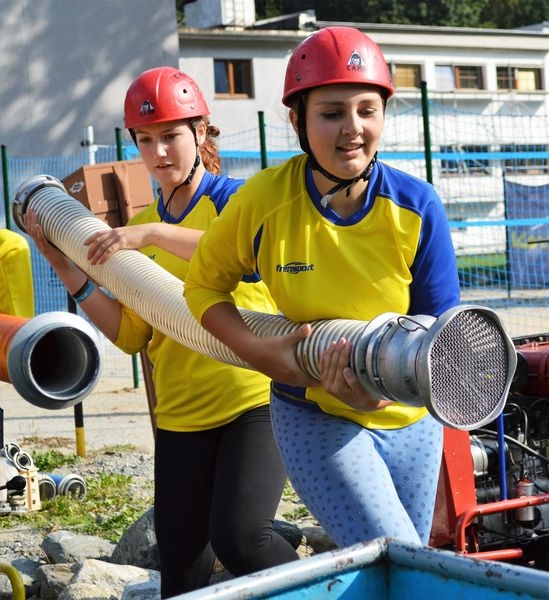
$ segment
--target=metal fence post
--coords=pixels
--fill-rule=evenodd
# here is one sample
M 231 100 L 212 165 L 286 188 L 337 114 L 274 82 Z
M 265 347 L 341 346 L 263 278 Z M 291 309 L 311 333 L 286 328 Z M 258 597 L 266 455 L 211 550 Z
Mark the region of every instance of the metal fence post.
M 118 127 L 115 130 L 116 144 L 117 160 L 124 160 L 123 144 L 122 133 L 122 129 Z M 139 386 L 139 376 L 137 359 L 137 355 L 133 354 L 131 358 L 132 362 L 133 384 L 134 389 L 137 389 Z
M 5 216 L 6 228 L 11 229 L 10 195 L 9 182 L 8 161 L 7 146 L 2 143 L 1 148 L 2 163 L 3 185 Z
M 258 111 L 259 133 L 260 140 L 261 162 L 261 168 L 263 169 L 267 167 L 268 165 L 267 153 L 265 132 L 264 115 L 264 111 Z
M 421 83 L 421 99 L 423 123 L 424 145 L 424 149 L 426 164 L 426 178 L 429 183 L 433 184 L 432 160 L 431 143 L 429 119 L 429 107 L 427 89 L 427 83 L 423 80 Z

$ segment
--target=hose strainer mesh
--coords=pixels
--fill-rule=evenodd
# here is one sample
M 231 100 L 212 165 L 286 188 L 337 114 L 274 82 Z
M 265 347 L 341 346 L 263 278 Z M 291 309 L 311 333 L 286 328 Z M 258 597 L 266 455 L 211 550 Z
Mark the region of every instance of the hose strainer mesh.
M 477 307 L 469 310 L 463 310 L 453 315 L 433 339 L 429 354 L 429 367 L 431 382 L 431 394 L 426 403 L 427 408 L 441 421 L 459 429 L 473 429 L 481 426 L 494 419 L 503 408 L 516 365 L 516 353 L 493 313 Z

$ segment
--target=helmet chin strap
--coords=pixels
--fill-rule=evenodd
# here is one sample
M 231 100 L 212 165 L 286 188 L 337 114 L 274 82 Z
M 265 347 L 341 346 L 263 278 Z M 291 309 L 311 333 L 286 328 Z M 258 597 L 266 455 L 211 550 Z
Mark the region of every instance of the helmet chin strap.
M 199 121 L 194 119 L 190 123 L 190 127 L 193 133 L 195 144 L 195 150 L 196 154 L 194 163 L 187 177 L 183 183 L 186 185 L 190 184 L 193 178 L 197 168 L 200 163 L 200 158 L 199 147 L 196 130 L 196 123 Z
M 366 182 L 370 179 L 374 165 L 377 160 L 377 151 L 370 162 L 360 175 L 352 179 L 341 179 L 334 176 L 320 166 L 314 157 L 310 154 L 310 164 L 312 169 L 317 170 L 324 176 L 333 181 L 337 182 L 335 186 L 330 189 L 327 193 L 323 195 L 320 201 L 323 208 L 326 208 L 336 193 L 347 187 L 346 197 L 349 197 L 354 184 L 361 180 Z M 313 160 L 317 167 L 313 166 Z
M 377 160 L 377 150 L 370 162 L 359 176 L 351 179 L 342 179 L 330 173 L 319 164 L 310 147 L 306 131 L 305 106 L 304 94 L 301 94 L 298 100 L 297 114 L 298 130 L 298 137 L 301 148 L 308 156 L 310 168 L 317 171 L 330 180 L 336 183 L 327 193 L 323 195 L 320 201 L 323 208 L 326 208 L 336 194 L 347 187 L 346 197 L 349 197 L 354 184 L 361 180 L 366 181 L 370 180 L 374 165 Z

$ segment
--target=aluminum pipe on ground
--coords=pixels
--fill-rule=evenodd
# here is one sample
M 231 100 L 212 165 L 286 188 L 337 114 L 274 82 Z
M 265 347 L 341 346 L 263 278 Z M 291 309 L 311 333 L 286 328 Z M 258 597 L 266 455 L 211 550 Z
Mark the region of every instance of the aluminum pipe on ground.
M 516 354 L 513 343 L 496 314 L 486 307 L 465 305 L 449 310 L 438 318 L 423 315 L 411 316 L 387 313 L 367 322 L 338 319 L 313 322 L 311 335 L 297 346 L 296 359 L 304 371 L 317 379 L 319 356 L 332 342 L 344 336 L 353 344 L 352 366 L 357 373 L 364 388 L 373 394 L 414 406 L 425 406 L 442 424 L 461 429 L 473 429 L 493 420 L 503 409 L 516 367 Z M 182 282 L 135 250 L 125 250 L 115 253 L 104 265 L 90 265 L 83 241 L 96 232 L 110 228 L 69 195 L 59 180 L 47 175 L 38 175 L 23 182 L 16 192 L 13 207 L 14 220 L 24 230 L 23 216 L 30 207 L 36 212 L 46 236 L 92 278 L 154 327 L 183 345 L 223 362 L 242 367 L 250 367 L 198 324 L 184 303 Z M 255 334 L 263 337 L 284 334 L 295 330 L 300 326 L 279 315 L 270 315 L 239 309 L 243 318 Z

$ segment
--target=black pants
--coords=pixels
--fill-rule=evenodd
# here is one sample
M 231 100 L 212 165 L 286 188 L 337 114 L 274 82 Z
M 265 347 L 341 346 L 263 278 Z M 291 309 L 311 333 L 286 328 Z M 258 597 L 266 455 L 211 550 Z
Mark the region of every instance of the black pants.
M 161 569 L 161 598 L 167 598 L 207 585 L 216 555 L 227 570 L 236 577 L 297 559 L 298 555 L 288 542 L 273 531 L 273 522 L 286 478 L 285 472 L 273 437 L 269 405 L 253 410 L 224 426 L 216 429 L 187 433 L 158 430 L 156 437 L 155 464 L 155 525 Z

